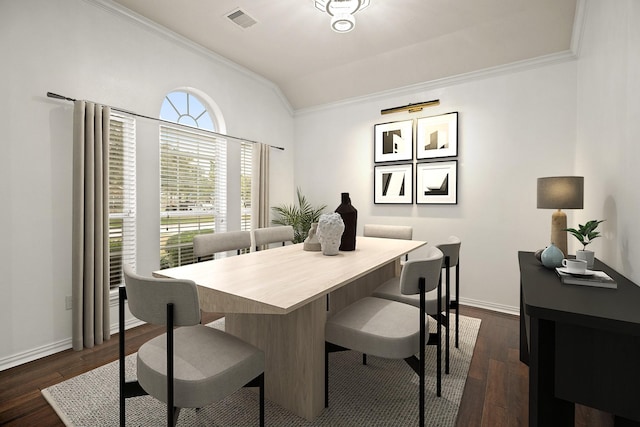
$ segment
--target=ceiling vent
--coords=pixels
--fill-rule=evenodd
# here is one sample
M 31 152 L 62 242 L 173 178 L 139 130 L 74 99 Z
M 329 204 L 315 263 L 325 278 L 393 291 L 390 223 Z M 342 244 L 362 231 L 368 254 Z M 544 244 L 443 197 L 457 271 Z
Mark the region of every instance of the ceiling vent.
M 252 26 L 258 22 L 241 9 L 237 9 L 226 15 L 228 19 L 235 23 L 237 25 L 244 29 L 248 28 Z

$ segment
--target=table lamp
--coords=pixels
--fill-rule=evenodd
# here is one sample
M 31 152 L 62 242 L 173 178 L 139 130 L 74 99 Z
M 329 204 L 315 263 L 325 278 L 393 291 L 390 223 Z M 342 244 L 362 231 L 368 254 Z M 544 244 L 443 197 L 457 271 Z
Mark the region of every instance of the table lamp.
M 559 248 L 566 257 L 567 253 L 567 222 L 566 215 L 561 209 L 583 209 L 583 199 L 584 177 L 564 176 L 558 177 L 545 177 L 537 179 L 537 208 L 546 209 L 558 209 L 552 214 L 551 237 L 550 242 Z

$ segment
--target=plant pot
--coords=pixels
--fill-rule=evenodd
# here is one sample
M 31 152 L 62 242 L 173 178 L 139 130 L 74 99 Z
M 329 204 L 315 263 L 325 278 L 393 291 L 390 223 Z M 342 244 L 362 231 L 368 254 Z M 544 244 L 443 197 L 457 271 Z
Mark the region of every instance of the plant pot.
M 591 270 L 594 266 L 594 258 L 595 260 L 594 252 L 589 250 L 580 250 L 576 251 L 576 259 L 583 260 L 587 261 L 587 268 Z

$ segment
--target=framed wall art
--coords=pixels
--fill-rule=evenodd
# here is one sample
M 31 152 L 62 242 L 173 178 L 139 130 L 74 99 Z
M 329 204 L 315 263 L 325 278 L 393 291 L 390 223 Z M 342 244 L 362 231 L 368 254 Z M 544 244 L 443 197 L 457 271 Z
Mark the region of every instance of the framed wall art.
M 416 203 L 421 204 L 457 204 L 457 159 L 451 161 L 447 161 L 427 163 L 418 163 L 416 169 Z
M 413 120 L 408 120 L 388 123 L 374 125 L 374 161 L 377 163 L 381 162 L 400 161 L 409 161 L 413 160 Z
M 418 160 L 427 159 L 457 156 L 457 131 L 458 113 L 454 112 L 446 114 L 418 119 L 416 129 L 416 156 Z
M 413 204 L 413 163 L 409 164 L 401 164 L 378 166 L 374 166 L 374 204 Z

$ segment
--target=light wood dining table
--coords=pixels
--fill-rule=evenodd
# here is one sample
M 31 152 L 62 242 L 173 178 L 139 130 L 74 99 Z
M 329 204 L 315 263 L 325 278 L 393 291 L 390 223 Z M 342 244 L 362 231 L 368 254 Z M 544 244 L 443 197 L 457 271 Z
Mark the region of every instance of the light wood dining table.
M 198 286 L 201 310 L 225 314 L 225 330 L 262 349 L 265 353 L 265 393 L 267 398 L 303 418 L 311 421 L 324 410 L 324 342 L 326 317 L 358 299 L 371 294 L 378 285 L 399 273 L 400 257 L 426 244 L 424 241 L 387 239 L 358 236 L 355 251 L 341 252 L 334 256 L 325 256 L 320 252 L 303 251 L 303 244 L 291 245 L 156 271 L 152 274 L 157 277 L 193 280 Z

